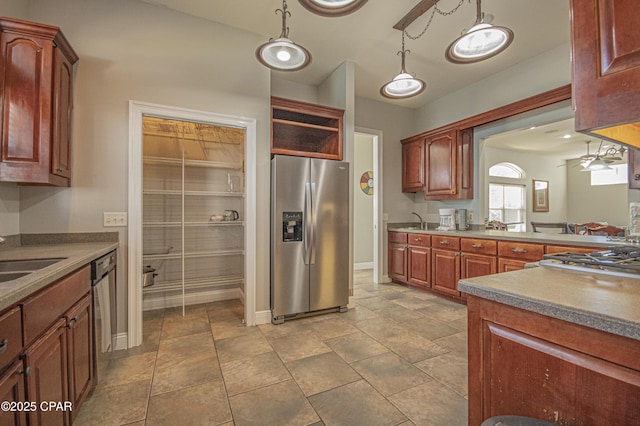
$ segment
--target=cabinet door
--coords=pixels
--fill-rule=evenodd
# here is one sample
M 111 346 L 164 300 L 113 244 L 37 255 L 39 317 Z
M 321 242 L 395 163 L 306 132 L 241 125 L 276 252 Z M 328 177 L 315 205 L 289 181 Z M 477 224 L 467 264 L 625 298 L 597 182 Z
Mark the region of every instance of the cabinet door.
M 461 278 L 469 278 L 493 274 L 497 273 L 497 259 L 493 256 L 481 255 L 465 253 L 461 253 Z
M 423 247 L 415 247 L 411 246 L 409 249 L 409 258 L 408 282 L 414 284 L 425 287 L 429 287 L 430 263 L 431 249 Z
M 56 323 L 25 352 L 25 366 L 32 370 L 27 377 L 27 400 L 36 402 L 38 404 L 43 401 L 68 401 L 67 362 L 66 322 L 64 318 L 60 318 Z M 69 413 L 65 411 L 53 411 L 38 410 L 28 413 L 29 424 L 53 426 L 70 424 Z
M 525 265 L 530 261 L 525 261 L 513 259 L 505 258 L 498 258 L 498 272 L 506 272 L 524 269 Z
M 25 402 L 25 395 L 23 369 L 22 361 L 16 360 L 12 366 L 0 377 L 0 400 L 3 402 Z M 0 413 L 0 425 L 13 426 L 26 425 L 26 411 L 8 411 L 2 410 Z
M 425 196 L 442 195 L 455 195 L 457 186 L 457 171 L 456 167 L 457 163 L 456 129 L 436 135 L 432 136 L 426 139 L 425 146 Z
M 640 32 L 637 27 L 640 16 L 637 1 L 631 0 L 571 0 L 572 25 L 573 95 L 575 110 L 575 126 L 578 131 L 598 129 L 624 123 L 635 122 L 635 144 L 637 147 L 638 122 L 640 115 Z M 605 134 L 598 130 L 593 132 L 616 138 L 616 134 Z M 634 139 L 628 139 L 627 143 L 632 143 Z
M 58 176 L 69 179 L 70 177 L 70 167 L 72 127 L 73 94 L 72 90 L 73 65 L 57 48 L 54 52 L 54 71 L 53 75 L 54 79 L 53 94 L 53 130 L 51 146 L 51 173 Z
M 51 41 L 14 33 L 1 32 L 0 37 L 0 52 L 2 59 L 0 63 L 0 84 L 2 84 L 2 143 L 0 169 L 0 178 L 5 181 L 21 182 L 40 181 L 49 177 L 48 148 L 51 129 L 51 68 L 53 49 Z
M 445 250 L 432 249 L 432 261 L 431 284 L 432 288 L 451 295 L 460 296 L 460 293 L 457 288 L 457 283 L 460 278 L 460 257 L 458 252 Z
M 389 243 L 388 271 L 390 278 L 403 282 L 407 282 L 407 248 L 406 244 L 393 243 Z
M 424 155 L 425 142 L 423 138 L 402 144 L 402 163 L 403 167 L 402 172 L 402 191 L 405 192 L 414 192 L 412 193 L 423 191 L 424 183 L 424 164 L 425 160 Z
M 93 375 L 93 353 L 92 314 L 92 299 L 90 294 L 88 294 L 66 314 L 67 326 L 67 346 L 69 393 L 69 399 L 75 408 L 79 408 L 91 388 Z M 75 418 L 78 411 L 76 409 L 70 412 L 72 422 Z

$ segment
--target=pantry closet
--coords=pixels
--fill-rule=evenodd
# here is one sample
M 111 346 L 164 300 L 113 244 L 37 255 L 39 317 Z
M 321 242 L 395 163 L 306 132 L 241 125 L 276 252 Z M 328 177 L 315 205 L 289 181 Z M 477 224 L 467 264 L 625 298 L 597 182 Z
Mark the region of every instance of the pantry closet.
M 245 180 L 245 129 L 143 116 L 143 200 L 142 213 L 143 235 L 143 266 L 153 284 L 143 288 L 143 310 L 180 306 L 243 297 L 244 288 Z

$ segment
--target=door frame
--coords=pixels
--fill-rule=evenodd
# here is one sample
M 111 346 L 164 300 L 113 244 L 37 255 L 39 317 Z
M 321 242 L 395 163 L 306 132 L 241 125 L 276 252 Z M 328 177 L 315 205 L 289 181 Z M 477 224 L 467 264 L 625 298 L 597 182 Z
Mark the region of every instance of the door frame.
M 215 113 L 129 100 L 129 150 L 128 221 L 128 348 L 142 344 L 142 248 L 142 149 L 143 139 L 142 120 L 144 115 L 162 118 L 184 120 L 245 129 L 245 208 L 244 265 L 245 276 L 244 293 L 244 316 L 246 325 L 250 326 L 255 325 L 256 293 L 256 254 L 257 250 L 256 229 L 257 184 L 256 179 L 257 160 L 256 147 L 256 119 Z
M 385 282 L 383 271 L 384 263 L 382 260 L 381 255 L 386 252 L 383 246 L 384 242 L 383 233 L 384 229 L 383 218 L 383 153 L 383 132 L 379 130 L 362 127 L 356 127 L 354 133 L 357 133 L 369 136 L 373 138 L 373 173 L 374 177 L 373 214 L 374 233 L 373 238 L 374 242 L 373 247 L 374 251 L 373 256 L 373 283 L 379 283 Z

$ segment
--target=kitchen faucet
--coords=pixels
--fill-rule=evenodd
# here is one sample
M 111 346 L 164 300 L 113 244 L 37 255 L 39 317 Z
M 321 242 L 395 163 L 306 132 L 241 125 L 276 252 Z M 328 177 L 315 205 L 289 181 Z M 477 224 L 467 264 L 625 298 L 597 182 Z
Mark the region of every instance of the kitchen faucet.
M 412 214 L 418 217 L 420 221 L 420 228 L 422 229 L 426 229 L 426 222 L 423 221 L 420 215 L 415 212 L 412 212 Z

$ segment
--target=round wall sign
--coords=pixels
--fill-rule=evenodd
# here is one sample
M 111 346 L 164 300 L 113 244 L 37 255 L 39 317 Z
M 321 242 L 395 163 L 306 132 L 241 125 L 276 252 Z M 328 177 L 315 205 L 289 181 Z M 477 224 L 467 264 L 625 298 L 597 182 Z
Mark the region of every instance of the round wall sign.
M 367 195 L 373 195 L 374 187 L 373 172 L 371 171 L 367 171 L 362 174 L 360 181 L 360 186 L 362 191 Z

